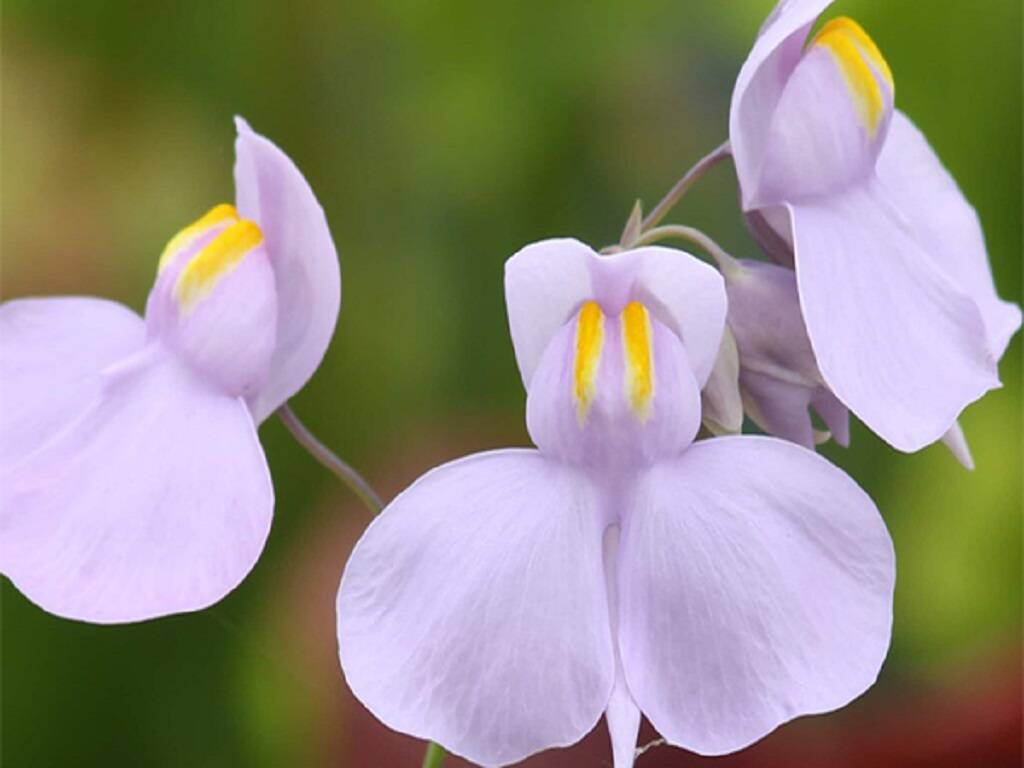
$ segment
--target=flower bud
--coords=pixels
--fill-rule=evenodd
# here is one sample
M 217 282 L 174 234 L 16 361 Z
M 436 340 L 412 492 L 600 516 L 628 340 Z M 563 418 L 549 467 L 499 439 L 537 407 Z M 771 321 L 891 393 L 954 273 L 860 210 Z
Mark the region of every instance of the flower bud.
M 737 262 L 738 268 L 726 276 L 726 289 L 729 300 L 728 320 L 739 354 L 739 385 L 746 413 L 766 432 L 812 448 L 817 441 L 808 410 L 812 407 L 821 417 L 837 441 L 844 446 L 848 441 L 848 412 L 827 387 L 818 369 L 800 311 L 795 276 L 791 270 L 772 264 L 742 260 Z

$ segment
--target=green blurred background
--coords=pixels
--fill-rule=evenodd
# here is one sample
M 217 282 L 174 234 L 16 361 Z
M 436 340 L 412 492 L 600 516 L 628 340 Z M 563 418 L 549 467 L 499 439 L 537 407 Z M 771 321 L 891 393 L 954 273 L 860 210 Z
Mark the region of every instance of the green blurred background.
M 732 81 L 771 3 L 767 0 L 516 2 L 174 2 L 5 0 L 2 23 L 2 297 L 82 292 L 117 299 L 141 311 L 165 239 L 216 202 L 232 200 L 232 115 L 241 114 L 293 156 L 322 201 L 342 258 L 343 300 L 339 327 L 325 363 L 293 404 L 312 429 L 392 495 L 422 471 L 445 459 L 477 449 L 526 443 L 522 392 L 507 331 L 501 281 L 503 261 L 522 245 L 543 237 L 572 234 L 598 247 L 615 240 L 636 196 L 652 205 L 690 163 L 724 139 Z M 244 585 L 212 610 L 125 627 L 98 627 L 54 619 L 2 582 L 2 756 L 4 766 L 252 766 L 416 764 L 419 746 L 374 724 L 346 691 L 334 656 L 333 597 L 345 558 L 367 515 L 273 421 L 261 430 L 277 488 L 276 520 L 265 555 Z M 968 410 L 963 420 L 979 469 L 963 472 L 941 446 L 903 457 L 858 427 L 851 448 L 824 451 L 869 490 L 891 526 L 899 563 L 893 650 L 878 686 L 845 712 L 791 725 L 748 753 L 717 765 L 814 765 L 1012 765 L 1019 759 L 1021 632 L 1021 341 L 1016 338 L 1002 364 L 1004 388 Z M 897 102 L 922 128 L 981 214 L 1001 295 L 1021 301 L 1021 7 L 1020 0 L 847 2 L 833 7 L 858 19 L 880 45 L 897 77 Z M 678 208 L 672 219 L 702 227 L 738 256 L 755 254 L 737 211 L 734 175 L 718 168 Z M 548 764 L 609 765 L 610 756 L 598 733 L 582 747 L 548 757 Z M 661 749 L 642 757 L 639 766 L 704 764 L 680 752 Z

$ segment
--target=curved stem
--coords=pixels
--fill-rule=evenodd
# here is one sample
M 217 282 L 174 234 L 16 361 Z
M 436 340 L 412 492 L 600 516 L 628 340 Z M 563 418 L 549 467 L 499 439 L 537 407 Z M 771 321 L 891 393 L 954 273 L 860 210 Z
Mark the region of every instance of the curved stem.
M 659 738 L 648 743 L 636 749 L 634 759 L 638 758 L 648 751 L 654 748 L 667 745 L 668 744 L 667 740 L 663 738 Z
M 718 163 L 732 154 L 728 139 L 695 163 L 643 220 L 641 227 L 641 232 L 651 229 L 657 225 L 673 207 L 704 174 Z
M 337 456 L 329 449 L 306 427 L 292 410 L 289 404 L 285 404 L 279 407 L 276 413 L 296 441 L 301 445 L 320 463 L 330 471 L 350 489 L 374 515 L 378 515 L 384 506 L 379 496 L 364 478 L 353 468 Z
M 307 450 L 314 458 L 343 482 L 362 502 L 375 517 L 384 507 L 382 500 L 370 485 L 356 470 L 341 459 L 322 443 L 303 423 L 287 403 L 278 408 L 276 413 L 295 440 Z M 423 768 L 441 768 L 445 762 L 446 754 L 440 746 L 432 742 L 428 746 L 423 762 Z
M 647 245 L 665 239 L 675 237 L 696 244 L 710 255 L 714 259 L 723 275 L 728 276 L 735 273 L 741 268 L 738 262 L 711 238 L 701 231 L 695 228 L 683 225 L 668 225 L 654 228 L 642 234 L 635 245 Z
M 446 754 L 443 748 L 435 743 L 431 742 L 426 751 L 422 765 L 423 768 L 441 768 L 445 762 Z

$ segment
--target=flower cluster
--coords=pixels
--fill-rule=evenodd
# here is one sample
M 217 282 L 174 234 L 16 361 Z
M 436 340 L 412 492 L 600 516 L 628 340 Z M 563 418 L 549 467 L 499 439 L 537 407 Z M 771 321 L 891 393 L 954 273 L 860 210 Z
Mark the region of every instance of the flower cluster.
M 957 419 L 965 407 L 999 384 L 996 366 L 1021 323 L 1020 308 L 997 297 L 978 218 L 920 132 L 894 105 L 894 76 L 871 38 L 850 18 L 832 19 L 808 36 L 829 0 L 782 0 L 761 30 L 732 93 L 728 142 L 702 160 L 645 219 L 637 206 L 618 244 L 598 252 L 574 239 L 550 239 L 523 247 L 505 265 L 505 295 L 514 352 L 526 391 L 526 426 L 536 447 L 474 454 L 431 470 L 392 501 L 366 530 L 350 557 L 336 598 L 340 667 L 352 691 L 383 723 L 485 765 L 504 765 L 551 747 L 573 744 L 606 718 L 616 768 L 632 766 L 642 714 L 672 744 L 709 756 L 742 749 L 793 717 L 838 709 L 873 685 L 890 645 L 895 567 L 892 541 L 874 504 L 848 475 L 813 451 L 825 439 L 848 444 L 850 412 L 893 447 L 910 453 L 942 439 L 966 467 L 973 461 Z M 304 178 L 282 151 L 238 120 L 234 205 L 218 205 L 169 240 L 142 316 L 107 300 L 79 297 L 14 300 L 0 306 L 0 570 L 26 597 L 53 614 L 96 623 L 132 622 L 210 606 L 234 588 L 254 566 L 269 531 L 275 496 L 256 428 L 286 405 L 317 369 L 332 336 L 340 305 L 340 269 L 326 219 Z M 739 177 L 742 213 L 768 259 L 734 259 L 705 234 L 684 225 L 659 225 L 675 201 L 709 167 L 730 157 Z M 655 242 L 683 237 L 711 255 L 717 267 Z M 373 492 L 337 458 L 332 461 L 373 506 Z M 300 427 L 296 435 L 319 456 L 327 451 Z M 740 434 L 746 417 L 767 435 Z

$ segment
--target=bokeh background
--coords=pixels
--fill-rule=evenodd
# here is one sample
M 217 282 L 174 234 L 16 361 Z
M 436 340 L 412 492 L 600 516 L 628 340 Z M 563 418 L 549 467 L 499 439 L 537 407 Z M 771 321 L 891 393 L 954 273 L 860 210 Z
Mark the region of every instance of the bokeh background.
M 321 370 L 293 403 L 308 425 L 391 496 L 428 467 L 473 450 L 525 443 L 524 400 L 507 331 L 501 286 L 502 262 L 523 244 L 546 236 L 574 235 L 598 247 L 615 240 L 636 196 L 652 205 L 690 163 L 724 139 L 731 86 L 770 0 L 584 0 L 501 3 L 416 0 L 138 3 L 127 0 L 4 0 L 2 24 L 2 296 L 95 293 L 141 310 L 164 240 L 214 203 L 232 200 L 232 115 L 242 114 L 295 158 L 324 204 L 341 255 L 344 299 L 337 334 Z M 264 556 L 243 586 L 212 610 L 130 626 L 100 627 L 54 619 L 2 582 L 2 761 L 4 766 L 416 766 L 422 746 L 377 724 L 347 693 L 334 656 L 333 602 L 340 572 L 367 514 L 271 420 L 262 430 L 277 490 L 276 521 Z M 824 451 L 866 487 L 883 511 L 895 540 L 899 567 L 893 649 L 877 687 L 842 713 L 797 721 L 744 753 L 714 761 L 719 766 L 999 766 L 1020 764 L 1021 652 L 1021 340 L 1015 339 L 1002 365 L 1003 388 L 968 410 L 963 420 L 979 469 L 964 472 L 941 446 L 904 457 L 858 427 L 851 448 Z M 896 71 L 898 104 L 921 126 L 980 212 L 1001 294 L 1021 301 L 1021 5 L 1019 0 L 846 2 L 833 9 L 861 20 Z M 738 255 L 755 253 L 737 212 L 735 176 L 724 166 L 702 181 L 672 218 L 701 227 Z M 582 746 L 537 757 L 530 765 L 610 766 L 603 725 Z M 640 759 L 638 766 L 711 764 L 681 751 L 658 747 Z

